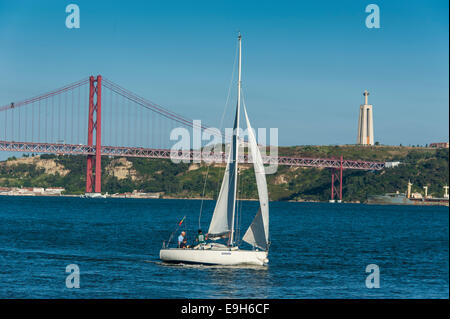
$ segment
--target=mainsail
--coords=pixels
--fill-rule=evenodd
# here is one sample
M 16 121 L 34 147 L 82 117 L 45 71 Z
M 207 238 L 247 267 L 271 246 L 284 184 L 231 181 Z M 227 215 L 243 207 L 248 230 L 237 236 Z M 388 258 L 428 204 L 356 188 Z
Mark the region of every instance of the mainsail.
M 230 232 L 231 228 L 232 217 L 228 210 L 228 203 L 230 167 L 230 155 L 228 158 L 225 172 L 220 191 L 213 215 L 208 232 L 210 238 L 216 236 L 220 236 Z
M 262 158 L 256 140 L 254 133 L 249 121 L 246 109 L 244 103 L 244 109 L 247 126 L 250 153 L 253 160 L 253 164 L 255 173 L 259 198 L 260 206 L 259 210 L 245 234 L 243 240 L 252 245 L 264 249 L 268 249 L 269 239 L 269 218 L 268 195 L 265 173 Z
M 234 216 L 236 196 L 237 186 L 236 179 L 237 181 L 237 167 L 238 139 L 236 127 L 237 128 L 238 114 L 237 112 L 234 127 L 234 131 L 226 168 L 219 195 L 215 208 L 208 232 L 210 239 L 233 231 Z

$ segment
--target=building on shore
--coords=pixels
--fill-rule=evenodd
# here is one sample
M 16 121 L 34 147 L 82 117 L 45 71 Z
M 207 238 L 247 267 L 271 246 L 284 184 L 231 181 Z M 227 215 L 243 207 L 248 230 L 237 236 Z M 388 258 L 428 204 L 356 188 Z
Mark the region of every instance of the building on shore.
M 134 192 L 129 192 L 113 194 L 109 195 L 109 197 L 116 198 L 151 198 L 155 199 L 157 198 L 161 198 L 162 192 L 151 193 L 147 193 L 135 190 L 132 191 Z
M 45 191 L 48 194 L 57 195 L 61 195 L 65 190 L 64 188 L 60 187 L 48 187 L 50 188 L 46 188 Z
M 385 162 L 385 168 L 392 168 L 396 167 L 402 163 L 399 161 L 391 161 L 389 162 Z
M 58 187 L 43 188 L 41 187 L 0 187 L 0 195 L 11 196 L 61 196 L 65 189 L 66 188 Z
M 434 148 L 449 148 L 449 142 L 439 142 L 437 143 L 431 143 L 430 142 L 429 147 Z

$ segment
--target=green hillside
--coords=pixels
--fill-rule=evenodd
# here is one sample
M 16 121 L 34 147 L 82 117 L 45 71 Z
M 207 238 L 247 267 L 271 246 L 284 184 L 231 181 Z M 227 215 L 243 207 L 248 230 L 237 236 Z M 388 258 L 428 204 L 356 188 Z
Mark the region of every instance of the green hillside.
M 280 147 L 279 156 L 318 157 L 326 158 L 343 156 L 347 159 L 379 161 L 400 161 L 402 165 L 381 171 L 366 171 L 344 170 L 343 197 L 344 201 L 365 201 L 368 194 L 382 194 L 388 192 L 405 191 L 408 180 L 413 182 L 413 192 L 423 192 L 423 186 L 429 186 L 428 192 L 434 196 L 443 196 L 442 186 L 449 184 L 449 149 L 433 149 L 429 148 L 376 146 L 372 147 L 354 146 L 296 146 L 294 147 Z M 175 164 L 168 160 L 161 160 L 138 158 L 123 159 L 102 157 L 102 191 L 112 194 L 139 190 L 145 192 L 162 192 L 169 197 L 190 198 L 201 197 L 206 176 L 206 196 L 212 198 L 217 196 L 224 169 L 224 165 L 213 165 L 209 166 L 183 163 Z M 65 187 L 68 194 L 84 194 L 86 162 L 85 156 L 65 156 L 43 155 L 32 157 L 12 158 L 0 163 L 0 186 L 13 187 Z M 330 199 L 330 170 L 324 169 L 279 166 L 277 173 L 267 176 L 270 200 L 300 200 L 323 201 Z M 257 193 L 252 166 L 243 165 L 240 172 L 240 198 L 257 198 Z

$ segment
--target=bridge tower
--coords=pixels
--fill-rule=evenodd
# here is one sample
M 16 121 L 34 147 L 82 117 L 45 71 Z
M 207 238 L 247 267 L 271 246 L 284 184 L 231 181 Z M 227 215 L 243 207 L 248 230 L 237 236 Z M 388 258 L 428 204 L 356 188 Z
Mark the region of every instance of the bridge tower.
M 94 135 L 94 130 L 95 132 L 95 185 L 94 183 L 94 174 L 93 169 L 94 159 L 94 155 L 88 155 L 87 158 L 86 187 L 86 193 L 92 193 L 93 184 L 95 187 L 95 193 L 101 193 L 101 92 L 102 78 L 100 74 L 96 78 L 90 75 L 89 102 L 88 131 L 88 146 L 93 149 Z
M 338 203 L 342 202 L 342 188 L 343 168 L 343 157 L 341 154 L 340 160 L 340 164 L 339 168 L 332 168 L 331 171 L 331 198 L 330 203 L 334 203 L 335 201 L 335 195 L 338 199 Z M 340 183 L 339 184 L 339 190 L 335 185 L 336 182 Z

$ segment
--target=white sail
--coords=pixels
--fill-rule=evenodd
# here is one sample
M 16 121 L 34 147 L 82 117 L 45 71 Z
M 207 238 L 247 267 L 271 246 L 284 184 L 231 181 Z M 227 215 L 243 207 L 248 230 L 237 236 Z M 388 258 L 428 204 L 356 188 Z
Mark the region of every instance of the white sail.
M 229 183 L 230 161 L 231 152 L 228 158 L 223 180 L 218 198 L 208 232 L 210 238 L 213 238 L 215 235 L 218 236 L 222 235 L 231 231 L 231 216 L 228 212 L 228 203 Z
M 237 186 L 236 182 L 237 178 L 237 142 L 236 129 L 230 147 L 230 152 L 228 156 L 227 164 L 218 198 L 208 232 L 208 237 L 212 239 L 223 236 L 225 234 L 232 236 L 234 220 L 234 216 L 236 196 Z M 236 116 L 234 128 L 237 126 L 237 117 Z
M 260 208 L 252 223 L 244 235 L 243 240 L 252 245 L 267 250 L 269 241 L 269 217 L 268 196 L 267 185 L 263 163 L 263 161 L 256 140 L 255 136 L 249 121 L 246 109 L 244 103 L 244 110 L 247 126 L 250 152 L 253 162 L 260 204 Z

